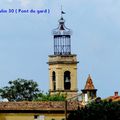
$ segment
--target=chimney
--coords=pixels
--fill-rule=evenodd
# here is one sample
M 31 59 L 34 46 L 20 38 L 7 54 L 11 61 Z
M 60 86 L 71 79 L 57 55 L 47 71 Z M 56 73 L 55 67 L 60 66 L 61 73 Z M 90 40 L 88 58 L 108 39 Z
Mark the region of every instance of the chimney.
M 114 91 L 114 96 L 118 96 L 118 91 L 116 91 L 115 93 Z

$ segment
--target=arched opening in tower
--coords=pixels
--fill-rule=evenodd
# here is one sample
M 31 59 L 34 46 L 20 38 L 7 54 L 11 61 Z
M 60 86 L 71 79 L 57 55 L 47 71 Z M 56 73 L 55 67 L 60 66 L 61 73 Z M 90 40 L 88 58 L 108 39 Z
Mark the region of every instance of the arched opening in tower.
M 70 75 L 70 71 L 65 71 L 64 74 L 64 89 L 66 90 L 70 90 L 71 86 L 71 82 L 70 79 L 71 79 Z
M 52 76 L 53 86 L 53 90 L 56 90 L 56 74 L 54 70 L 52 73 Z

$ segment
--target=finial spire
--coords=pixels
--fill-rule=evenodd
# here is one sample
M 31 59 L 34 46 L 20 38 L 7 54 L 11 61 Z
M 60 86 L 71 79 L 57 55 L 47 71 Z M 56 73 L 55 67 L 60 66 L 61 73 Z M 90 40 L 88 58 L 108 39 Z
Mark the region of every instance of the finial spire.
M 88 78 L 90 78 L 91 80 L 91 75 L 89 74 L 88 73 Z
M 62 17 L 62 4 L 61 6 L 61 19 Z
M 61 18 L 63 18 L 63 14 L 65 14 L 65 13 L 62 8 L 62 4 L 61 6 Z

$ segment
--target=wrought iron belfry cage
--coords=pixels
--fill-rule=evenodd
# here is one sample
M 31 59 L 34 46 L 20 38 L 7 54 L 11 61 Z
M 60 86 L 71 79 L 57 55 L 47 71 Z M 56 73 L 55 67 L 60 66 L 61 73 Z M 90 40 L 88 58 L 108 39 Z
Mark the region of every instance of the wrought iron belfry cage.
M 57 28 L 53 30 L 54 42 L 54 55 L 70 55 L 71 53 L 71 30 L 66 27 L 65 26 L 65 21 L 62 16 L 59 21 L 59 24 L 58 28 Z

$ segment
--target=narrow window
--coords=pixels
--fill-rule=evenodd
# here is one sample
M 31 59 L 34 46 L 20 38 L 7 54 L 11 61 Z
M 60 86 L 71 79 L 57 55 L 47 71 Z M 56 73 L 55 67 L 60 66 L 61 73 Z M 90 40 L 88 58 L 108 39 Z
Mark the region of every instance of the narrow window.
M 65 71 L 64 74 L 64 89 L 66 90 L 70 90 L 71 86 L 71 82 L 70 81 L 71 77 L 70 76 L 70 72 L 69 71 Z
M 52 75 L 53 86 L 53 90 L 56 90 L 56 74 L 53 70 Z
M 36 120 L 37 119 L 39 115 L 34 115 L 34 120 Z

